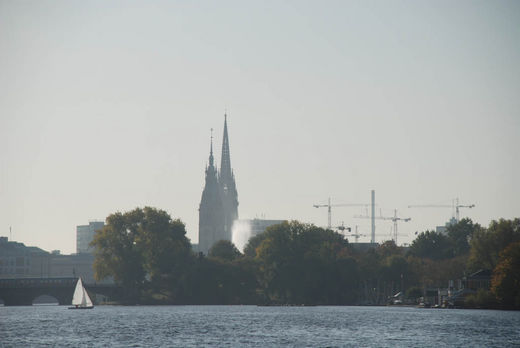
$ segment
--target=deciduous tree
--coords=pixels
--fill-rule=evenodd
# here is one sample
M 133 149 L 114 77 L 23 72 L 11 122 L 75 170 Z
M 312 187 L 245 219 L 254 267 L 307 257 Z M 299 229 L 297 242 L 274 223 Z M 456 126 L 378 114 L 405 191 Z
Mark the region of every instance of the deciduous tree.
M 137 216 L 142 212 L 135 211 L 130 214 L 114 213 L 107 217 L 106 224 L 102 229 L 97 231 L 91 244 L 95 249 L 95 258 L 94 262 L 95 278 L 101 280 L 109 277 L 113 277 L 116 283 L 121 284 L 125 287 L 131 289 L 136 289 L 142 284 L 145 278 L 144 261 L 140 247 L 137 243 L 138 239 L 138 227 L 135 221 Z
M 348 248 L 348 242 L 340 234 L 314 226 L 293 221 L 269 227 L 262 237 L 260 244 L 255 249 L 256 259 L 259 263 L 262 284 L 270 300 L 274 302 L 306 304 L 349 303 L 355 299 L 353 288 L 357 286 L 357 262 L 344 250 Z
M 497 221 L 492 221 L 487 229 L 480 229 L 475 232 L 470 242 L 471 247 L 468 264 L 470 271 L 476 271 L 480 269 L 494 269 L 498 262 L 500 252 L 506 248 L 509 244 L 520 241 L 520 219 L 516 218 L 512 220 L 501 219 Z
M 417 237 L 412 243 L 409 251 L 410 255 L 416 256 L 422 258 L 427 258 L 437 260 L 453 257 L 451 245 L 449 239 L 444 235 L 440 233 L 433 231 L 426 231 L 421 233 Z
M 180 276 L 185 263 L 191 254 L 191 248 L 183 223 L 179 220 L 174 220 L 164 211 L 149 207 L 142 209 L 138 208 L 123 214 L 118 212 L 107 217 L 105 227 L 97 232 L 92 243 L 95 249 L 95 256 L 94 267 L 96 279 L 101 280 L 111 275 L 117 283 L 138 292 L 148 279 L 152 285 L 159 287 L 172 286 L 171 282 Z
M 475 231 L 480 230 L 480 225 L 473 223 L 471 219 L 465 218 L 456 223 L 447 227 L 447 235 L 451 243 L 452 250 L 455 257 L 468 254 L 470 247 L 470 241 Z
M 520 242 L 510 243 L 510 245 L 500 253 L 499 261 L 493 272 L 492 285 L 491 289 L 502 304 L 510 308 L 520 308 Z
M 225 240 L 220 240 L 213 245 L 210 249 L 208 253 L 208 257 L 230 262 L 236 259 L 242 255 L 240 252 L 232 242 Z

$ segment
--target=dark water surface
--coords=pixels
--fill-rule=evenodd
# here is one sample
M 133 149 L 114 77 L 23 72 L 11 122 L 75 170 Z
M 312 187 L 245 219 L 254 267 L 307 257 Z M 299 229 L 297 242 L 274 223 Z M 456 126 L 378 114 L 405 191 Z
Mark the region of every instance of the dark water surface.
M 239 347 L 459 347 L 520 347 L 520 312 L 481 310 L 453 310 L 386 307 L 267 307 L 245 306 L 98 306 L 92 310 L 69 310 L 63 306 L 34 306 L 30 307 L 0 307 L 0 347 L 56 346 L 61 347 L 90 346 L 117 347 L 191 347 L 196 346 Z

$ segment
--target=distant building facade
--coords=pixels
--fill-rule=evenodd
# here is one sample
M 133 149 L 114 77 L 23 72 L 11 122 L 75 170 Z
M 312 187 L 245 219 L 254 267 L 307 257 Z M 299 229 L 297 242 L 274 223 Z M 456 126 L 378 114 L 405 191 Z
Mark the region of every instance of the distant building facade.
M 43 274 L 47 274 L 49 269 L 48 260 L 47 260 L 49 253 L 37 247 L 28 247 L 21 243 L 8 241 L 7 237 L 0 237 L 0 278 L 11 278 L 35 276 L 39 276 Z
M 91 243 L 97 230 L 103 229 L 104 225 L 104 221 L 90 221 L 88 225 L 81 225 L 76 227 L 77 247 L 76 251 L 78 254 L 87 253 L 92 253 L 93 251 L 92 247 L 90 247 L 90 243 Z
M 79 253 L 81 254 L 65 255 L 61 255 L 51 254 L 49 262 L 49 277 L 81 277 L 85 283 L 95 283 L 93 265 L 94 259 L 94 255 L 90 253 Z
M 206 254 L 213 245 L 220 240 L 226 240 L 231 241 L 232 237 L 232 228 L 234 221 L 238 219 L 238 197 L 234 174 L 231 167 L 229 144 L 227 125 L 227 116 L 225 115 L 220 171 L 218 170 L 214 163 L 212 139 L 211 138 L 209 163 L 205 172 L 205 185 L 203 191 L 199 208 L 199 237 L 198 250 Z
M 287 220 L 275 220 L 259 219 L 255 218 L 255 219 L 246 220 L 242 220 L 242 221 L 246 221 L 249 223 L 250 227 L 250 238 L 260 234 L 264 232 L 268 227 L 275 225 L 280 224 L 286 221 Z
M 22 243 L 9 241 L 6 237 L 0 237 L 0 278 L 40 278 L 63 277 L 82 277 L 86 283 L 90 283 L 94 282 L 94 272 L 93 267 L 94 255 L 87 253 L 68 255 L 62 255 L 55 251 L 50 253 L 39 248 L 26 246 Z
M 443 226 L 436 226 L 436 232 L 440 234 L 447 235 L 447 228 L 451 226 L 457 224 L 457 220 L 453 217 Z

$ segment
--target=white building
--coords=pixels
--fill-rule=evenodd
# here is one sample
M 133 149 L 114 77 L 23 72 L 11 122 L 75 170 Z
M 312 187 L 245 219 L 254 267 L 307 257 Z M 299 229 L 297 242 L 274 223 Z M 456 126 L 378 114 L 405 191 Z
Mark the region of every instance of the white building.
M 246 220 L 247 222 L 248 220 L 250 227 L 250 236 L 252 237 L 262 233 L 266 230 L 267 227 L 285 222 L 287 220 L 272 220 L 260 219 L 254 218 L 256 219 Z
M 443 226 L 436 226 L 436 232 L 442 234 L 447 235 L 447 228 L 450 226 L 457 224 L 457 220 L 453 217 Z
M 103 221 L 90 221 L 88 225 L 83 225 L 77 226 L 77 254 L 84 253 L 93 253 L 92 247 L 89 246 L 93 239 L 96 231 L 101 229 L 105 226 Z
M 264 232 L 267 227 L 281 223 L 287 220 L 276 220 L 254 219 L 240 219 L 235 221 L 233 226 L 232 241 L 241 252 L 247 244 L 249 239 Z

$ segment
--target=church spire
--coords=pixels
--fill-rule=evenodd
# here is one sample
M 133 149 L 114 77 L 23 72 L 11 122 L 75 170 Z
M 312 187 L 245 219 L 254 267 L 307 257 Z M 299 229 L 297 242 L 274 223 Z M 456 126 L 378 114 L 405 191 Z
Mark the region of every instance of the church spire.
M 225 112 L 225 116 L 224 129 L 222 147 L 221 164 L 220 168 L 221 178 L 226 181 L 231 179 L 232 175 L 231 170 L 230 156 L 229 145 L 227 125 L 227 115 Z
M 214 165 L 213 148 L 213 128 L 211 128 L 211 133 L 210 148 L 209 165 L 211 167 L 215 166 Z
M 232 241 L 232 230 L 233 224 L 238 218 L 238 197 L 235 180 L 231 167 L 227 123 L 227 112 L 225 112 L 224 129 L 222 144 L 222 149 L 221 166 L 218 172 L 214 163 L 213 148 L 213 129 L 211 133 L 209 164 L 206 170 L 206 180 L 199 208 L 199 251 L 207 253 L 210 247 L 220 240 Z

